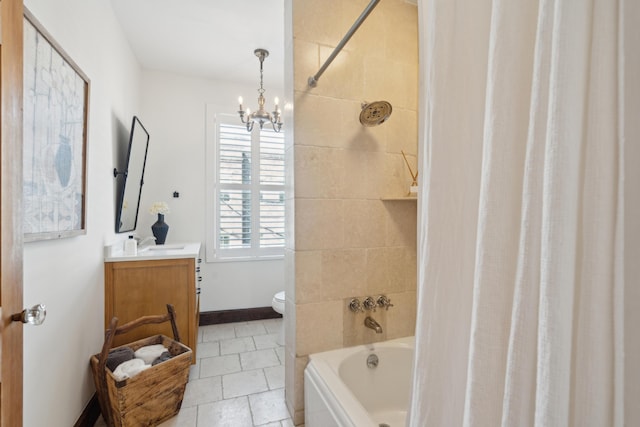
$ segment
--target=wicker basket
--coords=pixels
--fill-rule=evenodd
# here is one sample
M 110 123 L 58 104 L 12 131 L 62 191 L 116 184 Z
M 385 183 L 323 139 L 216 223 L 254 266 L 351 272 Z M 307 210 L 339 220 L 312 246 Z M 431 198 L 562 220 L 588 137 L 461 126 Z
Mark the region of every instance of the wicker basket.
M 116 329 L 118 318 L 113 318 L 109 328 L 105 333 L 105 341 L 101 353 L 92 356 L 90 360 L 94 380 L 103 418 L 108 426 L 155 426 L 174 416 L 179 412 L 188 379 L 192 356 L 191 349 L 180 343 L 173 306 L 167 305 L 168 315 L 145 316 Z M 149 368 L 132 377 L 118 382 L 106 365 L 106 361 L 114 336 L 128 332 L 139 326 L 152 323 L 161 323 L 171 320 L 175 341 L 163 335 L 157 335 L 136 341 L 126 345 L 135 351 L 141 347 L 156 344 L 163 344 L 171 354 L 172 358 Z

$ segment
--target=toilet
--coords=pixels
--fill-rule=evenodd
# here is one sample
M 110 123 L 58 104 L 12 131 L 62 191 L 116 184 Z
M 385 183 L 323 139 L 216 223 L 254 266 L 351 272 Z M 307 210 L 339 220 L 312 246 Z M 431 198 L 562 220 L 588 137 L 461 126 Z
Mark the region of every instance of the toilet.
M 274 295 L 272 302 L 272 306 L 273 310 L 280 314 L 284 317 L 285 307 L 285 291 L 280 291 Z M 277 341 L 276 341 L 278 345 L 284 345 L 284 319 L 281 325 L 280 330 L 278 336 Z

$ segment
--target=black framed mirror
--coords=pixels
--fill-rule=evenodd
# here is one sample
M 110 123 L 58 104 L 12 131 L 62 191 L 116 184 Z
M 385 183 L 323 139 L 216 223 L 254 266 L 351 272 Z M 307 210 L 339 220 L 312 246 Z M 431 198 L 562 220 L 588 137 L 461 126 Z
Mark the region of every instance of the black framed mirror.
M 144 174 L 149 141 L 149 134 L 137 116 L 134 116 L 132 122 L 130 130 L 127 158 L 124 171 L 118 171 L 114 168 L 114 177 L 121 177 L 121 185 L 119 189 L 116 210 L 116 222 L 115 227 L 116 233 L 120 233 L 132 231 L 136 230 L 141 195 L 144 182 Z

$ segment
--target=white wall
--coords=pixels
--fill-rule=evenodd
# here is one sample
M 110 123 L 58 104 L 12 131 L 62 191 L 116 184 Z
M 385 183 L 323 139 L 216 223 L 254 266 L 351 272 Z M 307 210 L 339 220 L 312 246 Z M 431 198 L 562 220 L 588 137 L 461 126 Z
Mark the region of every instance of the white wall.
M 111 10 L 110 2 L 101 0 L 26 0 L 25 4 L 91 80 L 90 94 L 88 148 L 87 235 L 59 240 L 26 243 L 24 250 L 24 300 L 26 307 L 40 302 L 46 304 L 48 313 L 45 323 L 40 327 L 24 327 L 24 426 L 68 426 L 74 424 L 94 392 L 93 380 L 89 367 L 89 357 L 101 349 L 104 331 L 103 245 L 121 239 L 113 233 L 115 221 L 113 163 L 115 139 L 129 123 L 139 104 L 139 87 L 140 69 Z
M 144 70 L 142 76 L 142 107 L 139 117 L 150 134 L 150 142 L 141 201 L 137 232 L 140 236 L 150 236 L 155 217 L 147 212 L 154 201 L 166 201 L 172 211 L 164 217 L 170 228 L 166 243 L 193 241 L 202 242 L 202 276 L 201 311 L 209 311 L 270 306 L 274 294 L 284 289 L 284 260 L 205 263 L 204 252 L 206 231 L 205 204 L 206 199 L 205 178 L 205 144 L 206 138 L 205 105 L 219 113 L 236 114 L 238 96 L 243 95 L 247 107 L 254 109 L 257 104 L 257 79 L 255 87 L 197 78 L 192 78 L 164 72 Z M 266 97 L 271 101 L 276 95 L 283 99 L 282 91 L 266 85 Z M 177 199 L 172 196 L 175 190 L 181 195 Z

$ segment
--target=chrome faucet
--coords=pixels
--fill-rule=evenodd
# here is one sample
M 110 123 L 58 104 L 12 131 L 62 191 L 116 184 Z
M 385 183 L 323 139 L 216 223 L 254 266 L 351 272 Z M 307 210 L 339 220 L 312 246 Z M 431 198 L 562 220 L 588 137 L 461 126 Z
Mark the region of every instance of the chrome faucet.
M 381 334 L 383 332 L 382 328 L 379 324 L 379 323 L 369 316 L 367 316 L 364 321 L 364 325 L 368 328 L 375 330 L 377 334 Z

